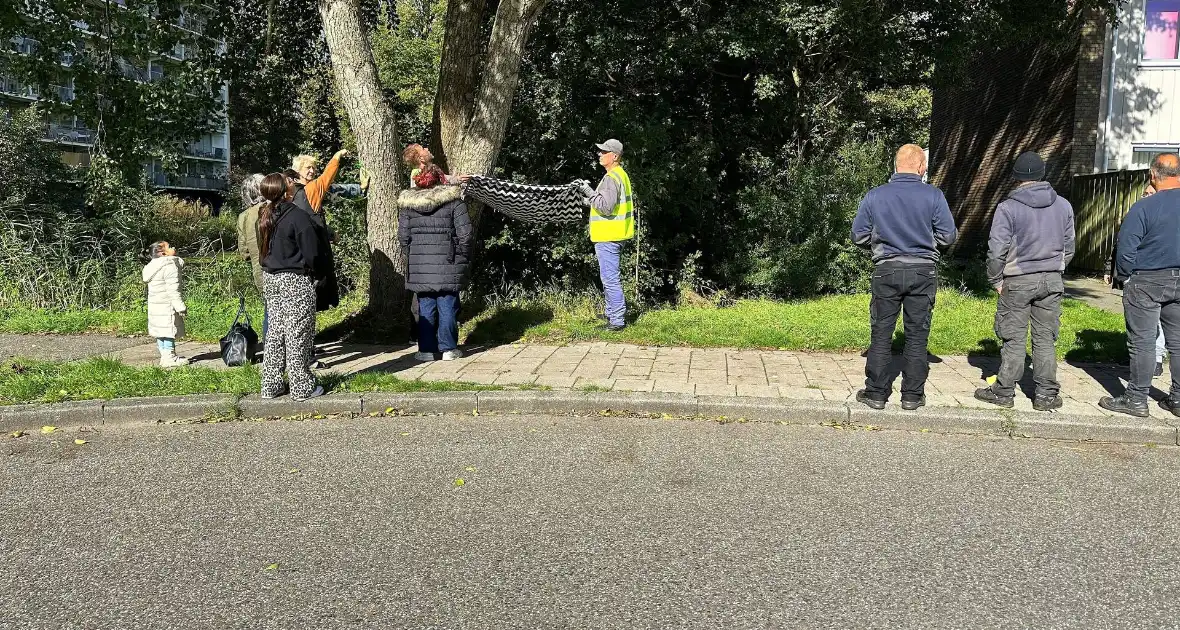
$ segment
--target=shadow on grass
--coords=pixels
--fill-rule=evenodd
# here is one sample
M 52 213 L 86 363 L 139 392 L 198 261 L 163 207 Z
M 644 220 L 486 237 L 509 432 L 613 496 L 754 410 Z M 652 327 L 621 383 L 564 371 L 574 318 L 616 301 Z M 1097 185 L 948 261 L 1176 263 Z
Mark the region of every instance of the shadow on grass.
M 478 322 L 467 338 L 467 343 L 489 345 L 515 342 L 520 340 L 529 328 L 552 321 L 555 313 L 551 307 L 540 305 L 530 305 L 528 306 L 512 306 L 498 310 L 491 318 Z
M 1066 361 L 1082 363 L 1086 362 L 1126 364 L 1128 360 L 1126 332 L 1120 332 L 1089 330 L 1081 330 L 1076 335 L 1074 346 L 1065 356 Z
M 412 317 L 408 308 L 391 317 L 371 313 L 367 308 L 346 318 L 338 323 L 318 331 L 316 337 L 316 342 L 342 342 L 385 345 L 402 345 L 410 340 Z

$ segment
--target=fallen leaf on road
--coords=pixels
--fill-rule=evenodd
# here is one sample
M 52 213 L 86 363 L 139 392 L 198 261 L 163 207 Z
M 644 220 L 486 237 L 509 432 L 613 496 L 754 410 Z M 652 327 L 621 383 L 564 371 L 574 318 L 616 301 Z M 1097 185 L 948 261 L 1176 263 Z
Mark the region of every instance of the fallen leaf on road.
M 389 407 L 385 410 L 385 414 L 390 415 L 394 413 L 394 409 L 395 408 Z
M 404 432 L 400 434 L 404 437 L 406 436 L 410 436 L 410 432 Z
M 463 478 L 456 478 L 454 482 L 454 486 L 456 487 L 460 487 L 464 486 L 465 482 Z
M 14 431 L 10 433 L 10 436 L 14 438 L 18 438 L 22 437 L 27 434 L 26 433 L 22 431 Z
M 279 563 L 274 563 L 269 565 L 263 570 L 268 571 L 277 571 L 279 567 Z
M 88 443 L 88 441 L 83 439 L 75 439 L 74 442 L 77 445 L 83 445 Z
M 472 415 L 476 417 L 480 416 L 479 415 L 477 408 L 472 410 Z
M 473 473 L 477 471 L 478 470 L 474 467 L 470 466 L 465 469 L 465 471 Z
M 371 417 L 378 417 L 380 414 L 380 412 L 372 412 L 368 415 Z
M 289 471 L 289 474 L 296 474 L 300 473 L 300 469 L 296 468 L 294 468 Z
M 324 419 L 327 417 L 321 414 L 317 414 L 313 416 L 313 419 L 320 420 Z
M 49 425 L 41 427 L 41 434 L 50 434 L 56 431 L 58 427 L 52 426 L 47 426 Z
M 931 430 L 926 428 L 922 428 L 924 429 L 921 429 L 921 433 L 927 433 L 931 432 Z

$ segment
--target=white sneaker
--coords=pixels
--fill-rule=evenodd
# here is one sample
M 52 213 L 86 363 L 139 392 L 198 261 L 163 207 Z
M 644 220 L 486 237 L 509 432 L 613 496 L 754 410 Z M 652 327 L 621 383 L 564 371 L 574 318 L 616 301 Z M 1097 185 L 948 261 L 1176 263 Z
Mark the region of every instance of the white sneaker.
M 173 355 L 171 356 L 161 357 L 160 363 L 161 367 L 167 368 L 180 367 L 188 365 L 190 361 L 186 358 Z
M 447 351 L 442 354 L 442 361 L 451 361 L 462 358 L 464 355 L 462 351 L 458 349 Z
M 414 355 L 414 359 L 420 362 L 431 362 L 435 360 L 433 353 L 418 352 Z
M 317 386 L 310 395 L 306 398 L 291 398 L 296 402 L 302 402 L 321 396 L 325 394 L 325 389 L 321 386 Z

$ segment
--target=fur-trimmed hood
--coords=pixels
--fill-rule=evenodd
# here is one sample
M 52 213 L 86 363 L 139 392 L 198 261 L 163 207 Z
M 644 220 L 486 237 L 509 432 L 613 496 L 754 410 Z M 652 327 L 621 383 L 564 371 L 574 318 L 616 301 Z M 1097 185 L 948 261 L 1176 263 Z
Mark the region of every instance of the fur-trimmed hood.
M 421 214 L 429 214 L 448 203 L 462 199 L 462 191 L 459 186 L 451 185 L 440 185 L 426 189 L 420 189 L 414 188 L 403 190 L 398 197 L 398 205 L 399 209 L 413 210 Z

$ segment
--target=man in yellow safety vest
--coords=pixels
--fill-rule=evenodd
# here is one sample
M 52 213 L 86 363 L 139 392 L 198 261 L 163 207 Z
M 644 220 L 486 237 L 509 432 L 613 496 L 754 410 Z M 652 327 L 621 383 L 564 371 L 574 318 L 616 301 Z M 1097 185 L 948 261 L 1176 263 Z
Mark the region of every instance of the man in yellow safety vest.
M 596 190 L 584 185 L 583 191 L 586 195 L 586 204 L 590 207 L 589 228 L 590 237 L 595 246 L 606 301 L 605 316 L 608 331 L 622 331 L 625 327 L 625 304 L 620 273 L 621 253 L 623 242 L 635 238 L 635 217 L 631 181 L 619 162 L 624 148 L 620 141 L 611 139 L 597 146 L 599 164 L 607 171 Z

